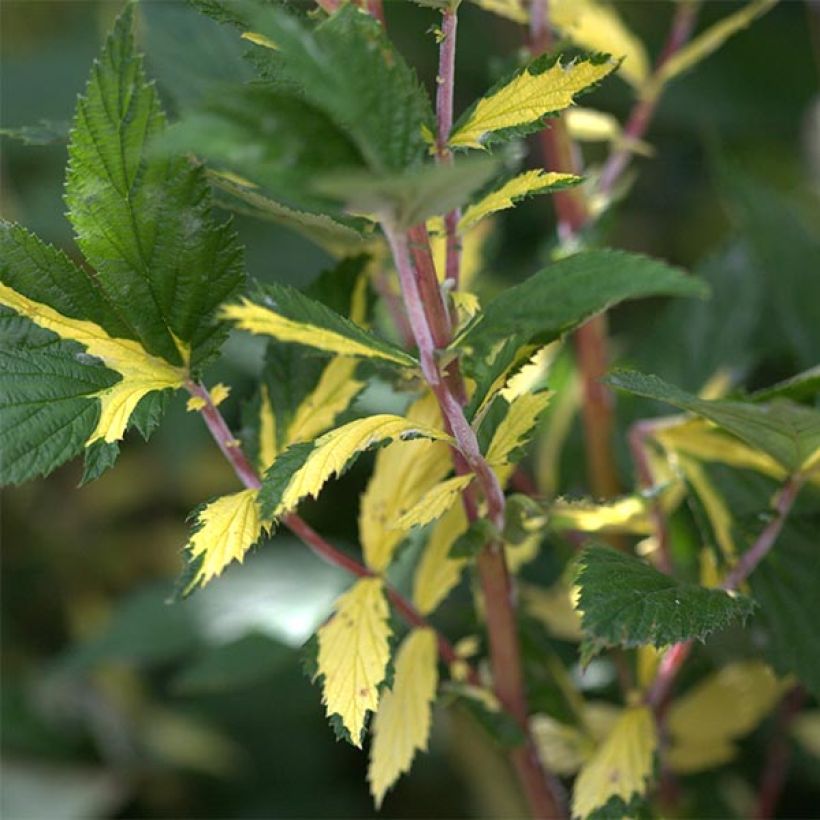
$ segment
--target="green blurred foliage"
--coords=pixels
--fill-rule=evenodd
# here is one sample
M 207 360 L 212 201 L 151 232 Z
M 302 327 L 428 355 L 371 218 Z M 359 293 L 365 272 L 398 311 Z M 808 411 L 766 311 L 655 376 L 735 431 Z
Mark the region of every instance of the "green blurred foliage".
M 81 466 L 69 465 L 47 480 L 5 492 L 3 498 L 2 605 L 2 690 L 3 816 L 10 818 L 180 817 L 365 817 L 374 814 L 364 783 L 365 759 L 329 731 L 315 690 L 302 675 L 298 648 L 324 618 L 346 579 L 285 536 L 277 536 L 199 595 L 179 605 L 167 605 L 186 539 L 185 515 L 196 505 L 236 486 L 202 426 L 178 397 L 151 444 L 127 440 L 119 464 L 104 480 L 77 490 Z M 639 173 L 629 197 L 601 226 L 609 245 L 649 253 L 697 270 L 713 283 L 716 298 L 707 306 L 685 302 L 629 305 L 612 316 L 615 344 L 624 359 L 694 390 L 720 365 L 735 368 L 749 389 L 771 383 L 817 362 L 820 292 L 817 196 L 820 191 L 820 122 L 817 69 L 820 16 L 815 5 L 787 1 L 666 92 L 649 136 L 656 155 L 636 162 Z M 6 0 L 0 5 L 3 66 L 0 123 L 4 128 L 68 121 L 102 37 L 120 8 L 120 2 Z M 504 817 L 522 811 L 497 748 L 463 711 L 439 709 L 430 751 L 386 799 L 383 817 Z M 242 79 L 241 44 L 180 2 L 144 3 L 140 39 L 169 112 L 180 112 L 214 81 Z M 1 213 L 67 250 L 72 247 L 61 195 L 66 151 L 63 142 L 31 146 L 3 139 Z M 462 110 L 509 66 L 509 55 L 521 45 L 519 28 L 465 3 L 461 10 L 455 110 Z M 550 199 L 544 197 L 508 213 L 490 246 L 489 283 L 510 283 L 532 273 L 549 252 L 555 230 Z M 330 260 L 314 244 L 276 225 L 237 217 L 250 272 L 261 279 L 306 286 Z M 430 89 L 434 88 L 436 47 L 430 31 L 437 14 L 401 0 L 386 2 L 389 32 Z M 324 533 L 355 550 L 357 502 L 370 462 L 364 458 L 328 496 L 305 508 L 306 517 Z M 262 349 L 252 338 L 233 338 L 211 376 L 233 385 L 225 413 L 237 427 L 239 399 L 249 394 Z M 818 762 L 799 752 L 780 808 L 784 816 L 807 816 L 820 802 Z M 672 11 L 672 2 L 620 2 L 623 15 L 656 54 Z M 703 775 L 702 805 L 688 807 L 694 817 L 718 816 L 736 810 L 738 792 L 717 773 Z M 538 677 L 546 640 L 534 624 L 522 623 L 536 703 L 557 704 L 563 695 Z M 626 85 L 612 79 L 584 103 L 625 116 L 632 101 Z M 563 456 L 566 491 L 582 488 L 580 433 L 575 429 Z M 567 545 L 556 545 L 527 571 L 532 580 L 551 582 Z M 444 628 L 463 635 L 471 617 L 456 602 L 446 609 Z M 614 684 L 612 669 L 594 666 L 586 685 L 603 694 Z M 753 739 L 744 752 L 756 772 L 765 747 Z M 618 409 L 624 423 L 640 410 L 638 402 L 623 396 Z M 718 19 L 730 4 L 705 3 L 704 20 Z M 389 397 L 369 392 L 362 400 L 384 410 Z M 414 554 L 412 544 L 396 569 L 398 584 Z M 603 149 L 592 149 L 591 161 L 603 159 Z M 534 141 L 528 162 L 538 162 Z

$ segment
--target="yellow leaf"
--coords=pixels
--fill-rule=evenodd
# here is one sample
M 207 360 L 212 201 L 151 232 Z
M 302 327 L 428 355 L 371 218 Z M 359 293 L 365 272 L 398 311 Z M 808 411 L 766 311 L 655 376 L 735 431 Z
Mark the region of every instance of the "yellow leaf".
M 504 547 L 506 559 L 509 570 L 513 575 L 517 575 L 524 566 L 534 560 L 538 555 L 542 540 L 542 532 L 537 532 L 532 535 L 515 544 L 505 544 Z
M 191 396 L 186 403 L 186 412 L 197 412 L 206 407 L 207 403 L 201 396 Z
M 670 758 L 676 761 L 680 771 L 695 772 L 724 762 L 726 755 L 734 752 L 732 742 L 752 731 L 774 707 L 784 691 L 784 683 L 778 679 L 767 665 L 758 661 L 744 661 L 727 665 L 697 685 L 683 696 L 672 703 L 667 714 L 667 726 L 671 740 Z
M 588 51 L 609 53 L 616 58 L 623 58 L 619 71 L 624 80 L 637 88 L 644 83 L 649 73 L 649 60 L 642 42 L 629 30 L 613 7 L 593 0 L 550 0 L 549 11 L 552 24 L 565 36 Z
M 393 687 L 383 695 L 374 721 L 368 778 L 376 806 L 380 807 L 385 793 L 401 775 L 409 770 L 416 752 L 427 749 L 432 717 L 432 703 L 435 698 L 438 680 L 436 635 L 431 628 L 414 629 L 402 643 L 395 660 L 395 677 Z
M 274 50 L 278 50 L 278 46 L 271 40 L 267 37 L 259 33 L 250 31 L 246 31 L 241 34 L 241 38 L 260 46 Z
M 469 291 L 461 290 L 452 293 L 451 296 L 457 311 L 458 317 L 458 326 L 462 327 L 480 311 L 480 302 L 477 296 Z
M 654 719 L 650 709 L 644 705 L 625 709 L 606 738 L 589 761 L 583 766 L 575 783 L 572 805 L 572 815 L 584 818 L 603 806 L 613 797 L 618 797 L 626 803 L 645 793 L 652 775 L 654 755 L 657 747 L 657 735 Z
M 667 82 L 688 70 L 717 50 L 730 37 L 747 27 L 759 17 L 766 13 L 776 4 L 777 0 L 757 0 L 749 3 L 735 13 L 726 16 L 680 49 L 665 62 L 647 91 L 648 95 L 656 95 Z
M 298 408 L 288 428 L 285 445 L 311 440 L 331 427 L 337 416 L 347 408 L 363 387 L 364 383 L 353 378 L 357 363 L 355 359 L 344 357 L 336 357 L 325 367 L 315 388 Z
M 388 622 L 389 612 L 383 589 L 383 581 L 378 578 L 362 578 L 335 603 L 335 612 L 331 620 L 318 630 L 318 674 L 323 676 L 323 699 L 328 717 L 337 713 L 349 732 L 354 745 L 361 748 L 361 737 L 366 714 L 377 709 L 379 698 L 378 688 L 384 679 L 389 656 L 389 638 L 391 631 Z
M 673 426 L 657 430 L 652 436 L 666 449 L 693 456 L 702 461 L 722 463 L 740 469 L 751 469 L 781 481 L 787 476 L 786 470 L 769 456 L 762 452 L 748 446 L 738 439 L 728 435 L 716 428 L 711 423 L 701 419 L 692 419 Z
M 802 712 L 795 717 L 791 726 L 791 733 L 806 750 L 817 758 L 820 758 L 820 709 L 813 709 Z
M 597 745 L 610 733 L 622 711 L 619 707 L 603 702 L 584 703 L 581 726 L 574 726 L 563 723 L 549 716 L 541 714 L 533 716 L 530 723 L 539 756 L 546 766 L 561 776 L 569 776 L 574 774 L 594 755 Z
M 258 466 L 260 474 L 264 473 L 272 464 L 278 452 L 277 442 L 276 419 L 273 411 L 267 386 L 262 382 L 261 389 L 259 426 L 259 443 Z
M 208 504 L 197 514 L 196 521 L 197 528 L 190 540 L 189 547 L 192 559 L 203 556 L 203 560 L 194 581 L 204 584 L 221 573 L 232 560 L 242 561 L 246 552 L 260 538 L 263 528 L 257 503 L 258 489 L 247 489 L 233 494 L 224 496 Z
M 622 130 L 619 121 L 611 114 L 587 108 L 574 107 L 566 112 L 565 117 L 568 130 L 573 139 L 580 141 L 615 141 L 620 137 Z
M 579 613 L 575 608 L 571 592 L 567 585 L 560 581 L 546 589 L 530 584 L 520 584 L 523 603 L 528 613 L 543 624 L 551 635 L 559 639 L 574 642 L 581 642 L 583 635 Z
M 458 224 L 458 231 L 462 232 L 481 221 L 485 217 L 493 213 L 513 207 L 519 199 L 548 189 L 562 187 L 579 182 L 581 178 L 571 174 L 547 172 L 541 169 L 534 169 L 525 172 L 509 180 L 497 189 L 489 193 L 478 202 L 468 207 Z
M 83 345 L 89 355 L 99 358 L 105 366 L 121 375 L 121 381 L 93 395 L 101 404 L 99 420 L 86 445 L 101 439 L 109 443 L 122 439 L 129 419 L 140 400 L 148 393 L 159 390 L 182 387 L 187 377 L 186 369 L 174 366 L 162 359 L 151 355 L 136 341 L 110 337 L 103 328 L 91 322 L 67 317 L 47 305 L 35 301 L 0 283 L 0 304 L 27 318 L 43 329 L 51 331 L 64 340 L 74 341 Z
M 529 20 L 529 14 L 524 2 L 524 0 L 473 0 L 474 3 L 485 10 L 518 23 L 526 24 Z
M 524 394 L 513 400 L 509 407 L 507 414 L 496 430 L 487 451 L 486 459 L 496 472 L 502 484 L 508 479 L 513 467 L 508 461 L 511 454 L 526 443 L 539 417 L 550 401 L 552 394 L 548 391 L 542 391 L 534 394 Z
M 424 494 L 418 502 L 401 516 L 396 523 L 397 528 L 406 531 L 415 526 L 422 526 L 441 517 L 454 503 L 458 502 L 463 492 L 475 476 L 471 473 L 464 475 L 452 477 L 434 486 Z
M 220 317 L 235 322 L 239 328 L 255 334 L 267 335 L 284 342 L 297 343 L 336 354 L 380 359 L 404 365 L 408 365 L 408 358 L 403 355 L 395 354 L 386 349 L 378 348 L 330 329 L 289 319 L 273 310 L 243 298 L 240 303 L 225 305 L 220 312 Z
M 557 390 L 547 423 L 537 441 L 536 456 L 536 480 L 538 488 L 544 495 L 551 496 L 556 494 L 559 483 L 559 463 L 564 444 L 571 430 L 573 420 L 580 406 L 582 398 L 581 382 L 576 371 L 572 370 L 567 382 L 561 390 Z
M 426 615 L 435 610 L 459 581 L 466 560 L 449 558 L 448 554 L 455 540 L 468 529 L 468 521 L 462 505 L 458 504 L 453 506 L 436 524 L 431 533 L 415 574 L 413 590 L 413 601 L 422 614 Z
M 214 406 L 218 406 L 227 399 L 230 394 L 230 387 L 220 382 L 215 385 L 210 389 L 211 400 Z
M 585 532 L 618 532 L 642 535 L 647 535 L 653 533 L 653 527 L 648 513 L 646 500 L 636 494 L 607 502 L 598 504 L 590 501 L 569 501 L 559 498 L 550 508 L 550 524 L 556 528 L 578 530 Z
M 489 132 L 527 125 L 535 122 L 548 114 L 565 109 L 572 104 L 575 94 L 598 82 L 615 68 L 617 63 L 613 61 L 594 62 L 590 60 L 582 60 L 564 66 L 558 62 L 538 75 L 525 70 L 503 87 L 480 99 L 467 120 L 451 135 L 450 144 L 455 147 L 483 148 L 482 141 Z
M 314 446 L 301 466 L 292 473 L 275 513 L 278 516 L 295 508 L 301 500 L 308 496 L 316 497 L 325 483 L 334 475 L 343 471 L 353 457 L 364 450 L 392 439 L 413 439 L 421 437 L 452 443 L 452 438 L 442 431 L 416 423 L 403 417 L 387 414 L 380 414 L 352 421 L 321 436 L 315 441 Z
M 398 545 L 406 533 L 395 527 L 396 521 L 423 496 L 427 490 L 445 477 L 453 467 L 449 447 L 441 442 L 420 439 L 405 443 L 400 447 L 382 448 L 376 455 L 373 474 L 362 497 L 359 518 L 359 533 L 366 565 L 379 573 L 387 568 Z M 434 394 L 429 392 L 412 404 L 406 414 L 407 420 L 430 427 L 441 427 L 441 416 Z

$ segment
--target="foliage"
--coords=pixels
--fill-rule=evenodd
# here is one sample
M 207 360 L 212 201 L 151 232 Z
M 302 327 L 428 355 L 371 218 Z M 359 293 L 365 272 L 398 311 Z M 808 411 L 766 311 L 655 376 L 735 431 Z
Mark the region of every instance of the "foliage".
M 97 664 L 186 665 L 170 682 L 175 691 L 202 695 L 267 683 L 295 665 L 293 647 L 300 643 L 335 737 L 369 753 L 366 778 L 377 810 L 419 755 L 458 741 L 462 718 L 486 732 L 459 750 L 475 783 L 502 770 L 475 753 L 488 740 L 530 785 L 547 771 L 572 781 L 568 812 L 580 818 L 684 813 L 710 790 L 700 781 L 725 765 L 755 781 L 743 748 L 787 727 L 792 696 L 820 697 L 815 555 L 820 461 L 816 310 L 805 275 L 820 246 L 800 208 L 715 155 L 714 165 L 739 231 L 692 274 L 657 257 L 607 246 L 632 181 L 618 164 L 648 150 L 642 139 L 659 94 L 770 9 L 774 0 L 756 0 L 717 20 L 650 66 L 647 46 L 611 5 L 592 0 L 548 3 L 550 18 L 539 22 L 538 6 L 516 0 L 474 0 L 483 10 L 532 28 L 531 54 L 513 59 L 458 117 L 451 111 L 456 18 L 484 14 L 465 3 L 419 0 L 418 15 L 443 16 L 434 103 L 378 2 L 321 2 L 309 13 L 287 2 L 199 0 L 181 16 L 248 64 L 202 80 L 195 96 L 169 82 L 171 126 L 135 43 L 137 6 L 129 3 L 117 18 L 73 113 L 64 196 L 76 247 L 69 255 L 10 220 L 0 225 L 0 479 L 19 485 L 84 455 L 83 484 L 113 468 L 132 428 L 191 470 L 191 440 L 179 434 L 199 414 L 243 488 L 202 477 L 184 500 L 191 522 L 176 594 L 167 585 L 127 602 L 107 631 L 56 666 L 58 681 L 92 680 Z M 138 747 L 171 749 L 178 764 L 217 777 L 248 764 L 220 732 L 146 704 L 129 722 L 147 727 Z M 278 254 L 246 267 L 243 243 L 217 206 L 317 246 L 324 269 L 308 286 L 281 281 Z M 334 568 L 295 582 L 267 542 L 285 528 Z M 622 126 L 610 112 L 574 108 L 580 95 L 608 87 L 617 73 L 638 112 Z M 507 242 L 505 229 L 538 214 L 547 197 L 557 203 L 557 243 Z M 611 151 L 601 173 L 574 165 L 573 133 L 606 140 Z M 281 633 L 272 636 L 264 619 L 246 631 L 229 632 L 260 601 L 281 597 Z M 61 130 L 47 121 L 1 132 L 31 145 L 59 140 Z M 560 790 L 527 789 L 531 812 L 561 813 Z M 680 805 L 665 806 L 656 781 L 667 771 L 680 777 Z M 554 169 L 526 157 L 526 137 L 541 136 Z M 175 472 L 129 474 L 156 484 L 158 506 Z M 610 462 L 616 490 L 599 498 L 601 464 Z M 603 314 L 613 311 L 619 335 L 609 352 Z M 285 689 L 265 693 L 282 713 L 289 709 Z M 114 487 L 127 458 L 91 492 Z M 517 284 L 489 275 L 491 257 L 500 274 L 509 265 Z M 564 39 L 542 54 L 549 26 Z M 633 458 L 635 487 L 616 458 Z M 651 417 L 659 404 L 676 407 L 678 415 Z M 95 605 L 71 615 L 81 630 Z M 619 416 L 612 415 L 610 387 L 619 388 Z M 627 365 L 604 374 L 610 353 Z M 695 6 L 679 3 L 679 21 Z

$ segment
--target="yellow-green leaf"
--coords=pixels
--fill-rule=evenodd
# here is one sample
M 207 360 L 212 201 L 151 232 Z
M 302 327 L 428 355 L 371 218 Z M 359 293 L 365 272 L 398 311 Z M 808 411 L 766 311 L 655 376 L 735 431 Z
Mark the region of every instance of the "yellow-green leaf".
M 379 573 L 387 568 L 398 545 L 407 533 L 395 525 L 404 512 L 414 506 L 427 490 L 445 477 L 453 466 L 449 448 L 445 443 L 423 439 L 405 442 L 401 447 L 382 448 L 376 455 L 373 474 L 362 497 L 359 519 L 359 533 L 366 565 Z M 441 428 L 441 415 L 434 395 L 429 391 L 410 406 L 405 417 L 414 423 L 436 428 Z
M 265 472 L 273 463 L 278 452 L 277 442 L 276 421 L 267 386 L 262 382 L 260 396 L 259 421 L 259 442 L 258 467 L 260 474 Z
M 84 346 L 88 355 L 99 358 L 105 366 L 121 375 L 122 380 L 95 395 L 101 402 L 99 422 L 85 444 L 89 445 L 100 439 L 109 443 L 122 439 L 131 414 L 143 396 L 153 391 L 182 387 L 187 377 L 186 369 L 174 366 L 162 359 L 148 354 L 140 344 L 132 340 L 111 337 L 99 326 L 92 322 L 67 317 L 45 304 L 34 301 L 5 285 L 0 284 L 0 305 L 8 307 L 37 325 L 56 334 L 62 339 L 78 342 Z
M 572 805 L 572 815 L 584 818 L 605 805 L 611 798 L 617 797 L 628 804 L 634 797 L 643 795 L 646 791 L 653 771 L 653 761 L 658 742 L 654 719 L 650 709 L 644 705 L 625 709 L 608 736 L 581 770 L 575 784 Z
M 404 366 L 411 366 L 416 363 L 411 357 L 373 337 L 369 338 L 367 332 L 350 322 L 350 330 L 359 330 L 353 336 L 332 328 L 291 319 L 267 307 L 243 297 L 240 303 L 225 305 L 221 311 L 221 317 L 236 323 L 239 328 L 255 334 L 267 335 L 284 342 L 301 344 L 331 353 L 349 356 L 380 359 Z
M 258 490 L 247 489 L 239 492 L 221 497 L 202 508 L 196 516 L 196 530 L 190 539 L 189 546 L 192 560 L 203 557 L 194 581 L 195 584 L 204 584 L 221 573 L 232 560 L 242 561 L 246 552 L 261 536 L 263 527 L 257 502 Z
M 812 709 L 802 712 L 796 716 L 791 727 L 791 733 L 806 750 L 820 760 L 820 709 Z
M 498 475 L 501 482 L 505 483 L 512 471 L 512 466 L 509 462 L 510 455 L 526 443 L 540 415 L 549 403 L 552 395 L 548 390 L 537 393 L 521 395 L 510 404 L 507 414 L 496 430 L 490 443 L 486 456 L 488 462 Z
M 583 637 L 580 616 L 574 605 L 572 590 L 560 580 L 552 586 L 546 589 L 532 584 L 520 584 L 523 605 L 529 614 L 543 624 L 551 635 L 562 640 L 579 643 Z
M 389 611 L 383 588 L 383 581 L 378 578 L 362 578 L 336 602 L 334 615 L 318 632 L 318 674 L 323 676 L 323 699 L 328 717 L 337 713 L 349 732 L 354 745 L 361 747 L 361 738 L 367 713 L 377 709 L 379 701 L 379 687 L 384 680 L 389 656 L 389 638 L 391 631 L 388 622 Z
M 427 748 L 432 716 L 432 703 L 435 697 L 438 680 L 437 659 L 437 642 L 435 633 L 431 628 L 414 629 L 404 640 L 395 658 L 395 677 L 393 687 L 384 694 L 375 717 L 368 775 L 371 790 L 377 809 L 381 804 L 385 793 L 401 775 L 409 770 L 416 752 Z
M 247 31 L 240 34 L 241 38 L 260 46 L 273 50 L 278 50 L 278 46 L 269 38 L 256 32 L 251 31 Z
M 416 504 L 405 512 L 396 522 L 396 526 L 404 532 L 415 526 L 422 526 L 439 518 L 459 500 L 463 492 L 474 478 L 473 473 L 453 477 L 434 486 L 423 495 Z
M 778 0 L 755 0 L 732 14 L 726 16 L 679 50 L 665 62 L 656 76 L 647 93 L 654 94 L 658 93 L 662 87 L 672 79 L 690 69 L 721 47 L 725 41 L 749 25 L 772 8 Z
M 612 6 L 592 0 L 549 0 L 549 13 L 552 24 L 565 36 L 586 50 L 611 54 L 614 58 L 623 58 L 618 73 L 633 86 L 640 87 L 649 75 L 649 60 L 643 44 L 629 29 Z
M 474 204 L 468 207 L 458 224 L 458 232 L 463 232 L 492 213 L 511 208 L 521 199 L 531 195 L 560 189 L 579 182 L 581 178 L 572 174 L 546 172 L 542 169 L 532 169 L 512 178 Z
M 453 439 L 444 432 L 395 415 L 382 414 L 355 420 L 323 435 L 310 444 L 306 443 L 293 445 L 276 458 L 266 474 L 260 494 L 263 514 L 275 518 L 293 510 L 305 496 L 316 497 L 326 482 L 334 475 L 341 473 L 357 455 L 365 450 L 393 439 L 415 439 L 421 437 L 450 443 Z
M 733 741 L 751 732 L 775 706 L 784 691 L 784 685 L 766 664 L 758 661 L 746 661 L 728 664 L 672 703 L 667 714 L 667 727 L 671 738 L 670 761 L 677 771 L 689 773 L 702 770 L 724 762 L 735 755 Z
M 454 559 L 449 557 L 450 550 L 457 538 L 468 529 L 468 521 L 462 505 L 458 504 L 453 506 L 436 524 L 432 530 L 416 571 L 413 588 L 413 600 L 419 610 L 425 615 L 435 610 L 457 584 L 466 563 L 465 559 Z
M 563 110 L 571 105 L 576 94 L 601 80 L 617 66 L 615 61 L 581 60 L 565 66 L 558 62 L 540 73 L 533 73 L 527 68 L 501 88 L 480 99 L 466 120 L 458 125 L 451 137 L 450 144 L 455 147 L 483 148 L 483 139 L 491 132 L 520 127 L 537 122 L 548 114 Z
M 558 529 L 568 529 L 586 532 L 618 532 L 642 535 L 647 535 L 653 533 L 653 528 L 648 511 L 647 501 L 639 495 L 631 495 L 608 502 L 598 503 L 585 500 L 576 501 L 556 500 L 550 507 L 550 525 Z

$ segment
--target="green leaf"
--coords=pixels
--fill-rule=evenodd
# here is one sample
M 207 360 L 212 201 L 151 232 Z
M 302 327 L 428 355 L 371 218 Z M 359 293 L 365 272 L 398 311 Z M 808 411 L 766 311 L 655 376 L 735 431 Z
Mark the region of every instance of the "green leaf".
M 581 590 L 578 606 L 582 613 L 582 627 L 596 648 L 619 646 L 631 647 L 648 644 L 660 647 L 691 639 L 703 640 L 707 635 L 749 615 L 755 606 L 750 599 L 678 581 L 640 560 L 609 548 L 593 546 L 584 550 L 579 559 L 579 569 L 576 580 Z
M 768 401 L 775 398 L 785 398 L 795 401 L 812 403 L 820 394 L 820 364 L 802 372 L 792 377 L 766 388 L 754 392 L 749 398 L 755 401 Z
M 312 187 L 313 180 L 321 174 L 363 168 L 363 160 L 355 145 L 323 112 L 292 93 L 261 84 L 247 85 L 225 85 L 217 88 L 194 110 L 185 114 L 180 121 L 170 127 L 153 149 L 158 156 L 191 151 L 215 170 L 239 175 L 243 188 L 254 191 L 253 185 L 263 186 L 255 192 L 263 198 L 268 194 L 288 207 L 317 213 L 332 209 L 333 201 L 319 195 Z M 250 202 L 255 209 L 271 210 L 264 200 Z M 238 194 L 235 184 L 232 194 Z
M 319 302 L 291 287 L 274 283 L 258 286 L 254 299 L 244 299 L 241 304 L 227 305 L 221 314 L 233 321 L 242 329 L 267 335 L 284 342 L 297 343 L 331 353 L 377 359 L 405 367 L 414 367 L 417 363 L 415 359 L 396 346 L 383 340 Z
M 219 203 L 226 208 L 287 227 L 318 245 L 332 255 L 354 254 L 363 250 L 367 236 L 355 227 L 326 214 L 296 210 L 266 196 L 254 185 L 218 172 L 211 172 L 208 177 L 225 197 L 219 199 Z
M 277 50 L 269 52 L 277 82 L 281 85 L 298 89 L 306 101 L 326 113 L 354 142 L 371 170 L 380 174 L 400 171 L 423 162 L 427 154 L 427 147 L 422 136 L 422 126 L 430 126 L 433 120 L 430 104 L 413 71 L 388 39 L 382 26 L 371 16 L 362 12 L 352 4 L 348 4 L 312 30 L 292 16 L 272 8 L 261 10 L 254 16 L 253 30 L 276 43 Z
M 127 329 L 126 337 L 137 340 L 149 352 L 177 365 L 184 363 L 178 342 L 191 347 L 191 364 L 195 369 L 214 354 L 223 338 L 212 317 L 219 304 L 234 293 L 242 282 L 242 254 L 229 225 L 214 223 L 203 171 L 192 168 L 185 159 L 148 156 L 147 145 L 164 129 L 164 119 L 154 87 L 145 78 L 141 59 L 135 50 L 132 35 L 132 5 L 118 19 L 98 61 L 94 65 L 84 96 L 79 101 L 71 135 L 65 198 L 79 247 L 96 272 L 95 283 Z
M 545 344 L 558 338 L 594 315 L 626 299 L 657 295 L 704 296 L 708 291 L 703 283 L 680 270 L 641 255 L 609 250 L 594 250 L 580 253 L 557 262 L 530 277 L 519 285 L 508 289 L 490 303 L 459 336 L 453 345 L 471 351 L 481 359 L 488 358 L 502 341 L 508 348 L 514 339 L 519 347 L 528 343 Z
M 498 162 L 488 158 L 469 158 L 444 166 L 430 164 L 397 174 L 341 173 L 317 179 L 313 187 L 321 193 L 338 199 L 354 212 L 388 215 L 399 229 L 406 229 L 423 222 L 430 216 L 444 214 L 462 205 L 498 171 Z
M 619 370 L 606 377 L 607 383 L 626 391 L 675 406 L 706 418 L 750 445 L 765 452 L 791 472 L 799 471 L 820 447 L 820 411 L 780 399 L 764 404 L 735 401 L 711 401 L 700 399 L 667 383 L 655 376 L 632 371 Z
M 81 344 L 59 340 L 52 334 L 0 308 L 0 449 L 3 455 L 0 461 L 0 484 L 17 484 L 48 473 L 82 451 L 99 418 L 100 406 L 94 395 L 118 382 L 117 375 L 84 353 Z

